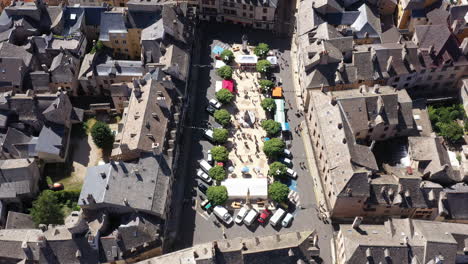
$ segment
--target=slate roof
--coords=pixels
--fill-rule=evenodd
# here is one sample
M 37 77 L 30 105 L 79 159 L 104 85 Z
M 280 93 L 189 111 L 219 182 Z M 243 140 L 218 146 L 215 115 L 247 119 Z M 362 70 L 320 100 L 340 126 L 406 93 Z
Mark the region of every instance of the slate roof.
M 300 5 L 298 9 L 296 17 L 297 17 L 296 21 L 297 23 L 297 32 L 298 36 L 300 36 L 309 32 L 319 25 L 323 22 L 321 18 L 318 15 L 316 11 L 312 8 L 312 4 L 313 0 L 305 0 L 301 2 L 300 1 Z
M 363 3 L 358 9 L 360 13 L 356 20 L 351 25 L 352 30 L 353 28 L 354 33 L 357 38 L 368 38 L 366 37 L 375 38 L 379 38 L 381 33 L 380 19 L 370 8 L 370 7 Z
M 109 33 L 127 33 L 127 29 L 125 23 L 125 18 L 123 13 L 122 12 L 118 12 L 108 11 L 109 12 L 104 12 L 101 16 L 100 32 L 99 39 L 99 40 L 104 41 L 108 41 L 110 40 L 109 35 Z
M 130 76 L 139 77 L 143 76 L 144 69 L 142 61 L 113 60 L 110 58 L 103 63 L 96 65 L 96 71 L 98 76 L 108 76 L 114 74 L 117 76 Z
M 446 10 L 442 8 L 436 8 L 431 11 L 427 13 L 427 17 L 430 23 L 434 25 L 436 24 L 440 24 L 447 25 L 449 16 L 449 12 Z
M 24 157 L 22 152 L 18 149 L 18 145 L 24 144 L 30 142 L 31 138 L 15 128 L 9 127 L 2 143 L 2 148 L 11 155 L 16 158 L 27 158 L 28 156 Z
M 32 57 L 32 54 L 27 51 L 24 47 L 11 44 L 7 42 L 2 42 L 4 43 L 0 43 L 0 58 L 13 58 L 22 59 L 25 65 L 28 66 L 30 65 Z
M 35 225 L 32 219 L 32 216 L 28 214 L 21 213 L 12 211 L 9 211 L 8 214 L 5 229 L 30 229 L 35 228 Z
M 85 17 L 85 25 L 90 26 L 99 26 L 101 23 L 101 17 L 104 12 L 107 11 L 107 7 L 95 6 L 94 6 L 74 7 L 67 6 L 66 8 L 70 8 L 77 9 L 83 8 L 84 9 Z
M 427 49 L 432 46 L 436 55 L 438 55 L 443 48 L 444 48 L 446 44 L 449 40 L 451 36 L 451 33 L 447 26 L 448 25 L 416 25 L 415 28 L 415 33 L 414 33 L 418 40 L 418 47 Z
M 151 213 L 163 218 L 165 218 L 167 193 L 170 186 L 170 180 L 171 174 L 165 169 L 161 169 L 162 163 L 155 156 L 149 155 L 139 159 L 138 163 L 114 162 L 103 165 L 88 167 L 84 184 L 80 194 L 78 205 L 88 207 L 87 199 L 91 194 L 97 204 L 104 204 L 107 206 L 119 206 L 126 207 L 124 201 L 127 201 L 129 207 Z
M 64 156 L 67 145 L 65 132 L 65 128 L 61 126 L 44 126 L 41 131 L 38 138 L 36 147 L 35 149 L 37 153 L 46 153 L 50 155 L 54 155 L 59 156 L 63 158 Z
M 146 28 L 150 26 L 156 22 L 161 19 L 161 14 L 158 12 L 137 12 L 129 10 L 127 16 L 127 28 L 137 28 L 142 29 Z

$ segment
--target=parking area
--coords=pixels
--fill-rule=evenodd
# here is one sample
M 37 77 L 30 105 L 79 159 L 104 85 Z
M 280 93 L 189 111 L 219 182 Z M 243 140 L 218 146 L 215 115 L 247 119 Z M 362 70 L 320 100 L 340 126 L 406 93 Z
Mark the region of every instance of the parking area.
M 290 212 L 294 215 L 294 219 L 288 227 L 284 228 L 279 225 L 275 227 L 267 223 L 262 225 L 257 221 L 247 228 L 244 224 L 221 225 L 217 226 L 214 222 L 216 217 L 200 208 L 201 197 L 205 197 L 197 190 L 196 172 L 199 167 L 197 160 L 207 158 L 207 152 L 214 146 L 203 138 L 203 129 L 210 127 L 217 126 L 213 118 L 205 110 L 209 99 L 215 98 L 215 82 L 222 80 L 216 74 L 212 52 L 213 46 L 220 45 L 227 47 L 241 43 L 242 34 L 246 34 L 252 46 L 267 39 L 272 41 L 267 42 L 270 46 L 274 53 L 278 55 L 279 70 L 273 74 L 282 81 L 285 104 L 286 120 L 293 131 L 301 123 L 301 118 L 294 114 L 296 110 L 295 96 L 289 64 L 290 59 L 289 46 L 290 39 L 280 39 L 272 38 L 269 32 L 249 30 L 237 26 L 223 25 L 216 26 L 210 25 L 210 27 L 202 30 L 205 35 L 203 39 L 200 67 L 194 118 L 191 122 L 192 132 L 192 142 L 190 155 L 192 159 L 189 165 L 187 177 L 192 177 L 192 184 L 186 193 L 186 200 L 194 199 L 193 203 L 187 202 L 184 209 L 184 223 L 181 232 L 181 242 L 186 246 L 226 238 L 262 236 L 274 234 L 280 231 L 289 232 L 316 229 L 319 235 L 319 245 L 325 263 L 329 263 L 330 253 L 331 226 L 325 224 L 318 217 L 312 179 L 307 168 L 298 164 L 307 160 L 302 139 L 299 134 L 291 133 L 290 149 L 293 155 L 293 168 L 298 174 L 297 180 L 288 181 L 289 188 L 297 192 L 296 199 L 300 206 L 290 208 Z M 268 165 L 266 158 L 261 150 L 261 138 L 265 136 L 261 127 L 257 128 L 244 128 L 240 131 L 235 130 L 231 137 L 230 154 L 229 158 L 235 163 L 240 163 L 236 167 L 242 168 L 246 164 L 250 167 L 257 167 L 262 168 L 258 174 L 267 175 Z M 238 91 L 236 98 L 240 102 L 234 102 L 232 107 L 242 108 L 242 102 L 253 111 L 257 109 L 255 103 L 260 104 L 261 97 L 250 89 L 256 84 L 254 79 L 241 73 L 242 79 L 237 80 L 238 76 L 234 74 L 236 80 Z M 231 214 L 235 216 L 239 209 L 229 208 Z M 244 141 L 250 142 L 249 149 L 244 149 Z M 247 139 L 250 134 L 251 140 L 245 139 L 241 140 L 243 132 Z M 256 150 L 256 139 L 259 144 L 259 151 Z M 230 33 L 229 35 L 221 34 L 222 30 Z M 246 98 L 243 89 L 246 89 L 248 98 Z M 233 111 L 242 112 L 237 109 L 227 109 Z M 263 117 L 258 113 L 259 119 Z M 252 161 L 248 160 L 250 154 Z M 235 170 L 233 174 L 239 174 Z

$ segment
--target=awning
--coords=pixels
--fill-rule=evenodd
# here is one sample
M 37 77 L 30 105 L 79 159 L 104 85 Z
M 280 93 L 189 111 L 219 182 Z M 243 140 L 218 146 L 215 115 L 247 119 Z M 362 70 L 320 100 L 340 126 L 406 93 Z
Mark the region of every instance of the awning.
M 290 128 L 289 123 L 281 123 L 282 131 L 290 131 Z
M 276 87 L 274 88 L 273 88 L 272 92 L 272 96 L 275 97 L 283 97 L 282 90 L 282 88 L 280 87 Z
M 239 55 L 235 57 L 235 62 L 239 63 L 240 64 L 256 64 L 258 61 L 258 57 L 254 55 Z
M 222 89 L 222 82 L 220 81 L 216 81 L 215 86 L 215 92 L 217 92 Z
M 232 80 L 223 80 L 222 83 L 222 88 L 229 90 L 232 93 L 234 93 L 234 81 Z
M 215 68 L 217 69 L 222 67 L 226 65 L 222 60 L 216 60 L 215 64 Z
M 265 59 L 268 61 L 273 65 L 271 66 L 276 66 L 278 64 L 277 59 L 277 57 L 275 56 L 269 56 Z
M 215 46 L 212 51 L 213 53 L 218 54 L 219 54 L 225 50 L 223 48 L 219 46 Z
M 244 199 L 247 197 L 247 193 L 249 193 L 249 199 L 268 199 L 268 183 L 267 178 L 230 178 L 225 180 L 220 184 L 227 188 L 228 196 L 230 200 L 239 199 Z
M 276 111 L 283 111 L 284 113 L 285 105 L 285 100 L 283 99 L 275 99 L 274 102 L 275 100 L 276 107 Z

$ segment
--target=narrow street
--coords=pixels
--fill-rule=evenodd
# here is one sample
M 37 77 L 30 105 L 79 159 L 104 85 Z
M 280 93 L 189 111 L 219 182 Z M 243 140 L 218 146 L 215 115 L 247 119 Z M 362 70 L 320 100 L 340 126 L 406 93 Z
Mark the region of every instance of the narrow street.
M 294 129 L 304 119 L 295 115 L 297 109 L 290 65 L 290 38 L 272 38 L 269 32 L 243 28 L 235 25 L 210 24 L 209 28 L 202 25 L 199 30 L 204 34 L 201 46 L 199 73 L 196 93 L 196 98 L 192 98 L 192 119 L 185 132 L 191 132 L 188 157 L 190 162 L 186 167 L 186 183 L 185 198 L 191 199 L 196 185 L 195 174 L 198 167 L 197 161 L 206 157 L 206 153 L 213 145 L 202 138 L 203 129 L 215 123 L 213 119 L 205 110 L 209 99 L 214 98 L 215 88 L 215 82 L 220 79 L 212 68 L 205 66 L 214 64 L 211 52 L 212 47 L 221 43 L 230 45 L 240 43 L 242 35 L 246 34 L 249 39 L 249 44 L 253 45 L 266 40 L 273 52 L 277 52 L 281 71 L 275 73 L 276 78 L 282 80 L 286 105 L 286 115 L 292 131 L 292 145 L 290 149 L 293 155 L 294 170 L 298 172 L 297 190 L 299 194 L 301 205 L 304 209 L 297 209 L 294 213 L 295 217 L 290 227 L 277 229 L 268 224 L 264 226 L 259 226 L 249 229 L 242 225 L 234 225 L 224 229 L 227 238 L 260 236 L 271 235 L 279 232 L 288 232 L 308 230 L 317 230 L 319 237 L 319 246 L 323 263 L 331 263 L 330 240 L 332 236 L 332 227 L 318 219 L 317 208 L 317 203 L 314 192 L 313 181 L 308 170 L 303 170 L 297 165 L 302 161 L 307 162 L 306 152 L 303 141 L 300 135 L 294 133 Z M 200 209 L 199 204 L 200 200 L 197 192 L 196 205 L 186 204 L 183 212 L 180 230 L 180 241 L 176 244 L 179 249 L 191 246 L 194 244 L 223 239 L 223 229 L 216 227 L 213 223 L 214 215 L 209 215 Z

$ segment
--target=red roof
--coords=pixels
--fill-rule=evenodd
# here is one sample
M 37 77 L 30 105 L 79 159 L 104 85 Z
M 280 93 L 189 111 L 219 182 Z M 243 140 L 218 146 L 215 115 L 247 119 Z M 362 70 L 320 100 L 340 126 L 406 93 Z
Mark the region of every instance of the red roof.
M 222 88 L 229 90 L 232 93 L 234 93 L 234 81 L 232 80 L 223 80 L 222 83 Z

